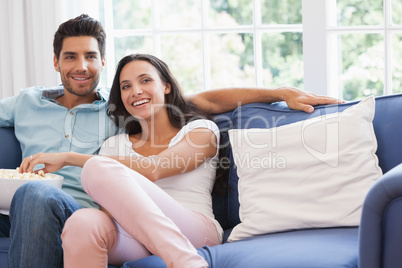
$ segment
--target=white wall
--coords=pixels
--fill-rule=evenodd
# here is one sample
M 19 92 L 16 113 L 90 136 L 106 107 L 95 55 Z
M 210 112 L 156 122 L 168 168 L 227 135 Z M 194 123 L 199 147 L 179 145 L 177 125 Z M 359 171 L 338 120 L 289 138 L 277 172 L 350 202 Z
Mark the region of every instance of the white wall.
M 54 70 L 53 63 L 53 36 L 59 25 L 61 23 L 82 13 L 86 13 L 95 18 L 99 18 L 99 5 L 97 0 L 0 0 L 0 93 L 0 98 L 7 97 L 18 94 L 20 89 L 32 86 L 41 86 L 50 87 L 60 84 L 59 74 Z

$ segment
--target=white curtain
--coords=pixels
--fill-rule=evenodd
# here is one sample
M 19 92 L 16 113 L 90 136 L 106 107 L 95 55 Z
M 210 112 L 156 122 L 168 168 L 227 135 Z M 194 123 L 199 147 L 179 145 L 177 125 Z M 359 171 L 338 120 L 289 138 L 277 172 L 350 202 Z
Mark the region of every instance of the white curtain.
M 54 70 L 53 63 L 53 38 L 59 24 L 82 13 L 86 13 L 99 20 L 99 7 L 98 0 L 0 0 L 0 99 L 18 94 L 20 89 L 32 86 L 41 86 L 50 87 L 60 84 L 59 74 Z

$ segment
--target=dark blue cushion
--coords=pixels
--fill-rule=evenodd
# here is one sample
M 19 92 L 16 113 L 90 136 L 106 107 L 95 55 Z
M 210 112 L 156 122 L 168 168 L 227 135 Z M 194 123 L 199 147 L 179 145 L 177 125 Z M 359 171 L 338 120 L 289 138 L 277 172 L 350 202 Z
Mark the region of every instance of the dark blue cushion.
M 379 163 L 384 174 L 402 162 L 401 143 L 400 141 L 402 137 L 402 94 L 397 94 L 395 95 L 382 96 L 376 98 L 376 111 L 373 123 L 378 145 L 378 149 L 376 153 L 379 159 Z
M 9 238 L 0 237 L 0 268 L 6 268 L 7 266 L 8 250 L 10 242 Z
M 14 128 L 4 128 L 0 127 L 0 147 L 2 151 L 0 155 L 0 168 L 4 168 L 13 169 L 20 165 L 22 159 L 20 146 L 18 141 L 15 136 L 14 132 Z
M 228 136 L 228 130 L 233 128 L 232 111 L 227 113 L 220 114 L 214 116 L 214 121 L 218 126 L 220 130 L 221 135 L 221 139 L 220 146 L 221 148 L 219 153 L 223 156 L 229 156 L 230 150 L 231 152 L 230 144 Z M 228 193 L 226 187 L 218 193 L 214 192 L 212 196 L 213 200 L 213 209 L 214 215 L 216 219 L 224 229 L 228 228 L 228 222 L 227 218 L 228 212 Z M 227 180 L 225 183 L 227 184 Z

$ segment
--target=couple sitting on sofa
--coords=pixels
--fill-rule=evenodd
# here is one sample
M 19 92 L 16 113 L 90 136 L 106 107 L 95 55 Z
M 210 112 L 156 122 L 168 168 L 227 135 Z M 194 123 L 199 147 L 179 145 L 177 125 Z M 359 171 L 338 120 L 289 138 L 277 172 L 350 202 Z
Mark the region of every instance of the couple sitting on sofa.
M 152 254 L 160 255 L 170 267 L 205 267 L 209 265 L 197 253 L 195 247 L 218 244 L 222 241 L 222 229 L 213 216 L 211 194 L 215 179 L 215 168 L 218 162 L 219 128 L 197 109 L 213 114 L 234 109 L 240 98 L 244 103 L 286 101 L 291 108 L 313 111 L 311 105 L 337 103 L 333 98 L 315 96 L 292 88 L 283 88 L 275 90 L 221 90 L 200 94 L 189 101 L 184 99 L 174 78 L 161 60 L 149 55 L 130 55 L 120 61 L 110 94 L 109 103 L 104 92 L 96 90 L 99 80 L 99 74 L 104 65 L 105 35 L 100 23 L 84 15 L 61 24 L 54 39 L 54 67 L 61 75 L 64 88 L 46 89 L 33 88 L 22 91 L 20 95 L 0 101 L 0 126 L 14 126 L 16 134 L 22 146 L 24 159 L 21 164 L 21 171 L 32 170 L 38 163 L 47 172 L 57 172 L 65 178 L 62 191 L 40 183 L 29 183 L 19 189 L 15 195 L 10 211 L 10 216 L 0 215 L 1 236 L 10 236 L 9 267 L 61 267 L 64 253 L 64 266 L 69 267 L 105 265 L 109 262 L 117 265 Z M 100 153 L 109 157 L 94 157 L 101 146 Z M 59 236 L 62 231 L 63 250 Z M 118 134 L 122 128 L 125 133 Z

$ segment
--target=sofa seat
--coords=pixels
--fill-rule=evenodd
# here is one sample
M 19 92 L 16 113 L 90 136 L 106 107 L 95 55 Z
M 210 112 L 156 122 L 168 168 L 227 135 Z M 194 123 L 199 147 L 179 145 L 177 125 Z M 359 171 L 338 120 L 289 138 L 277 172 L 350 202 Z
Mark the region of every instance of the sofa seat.
M 7 255 L 10 242 L 11 241 L 7 238 L 0 238 L 0 268 L 7 268 Z
M 228 243 L 211 248 L 203 248 L 204 256 L 208 253 L 211 257 L 205 259 L 209 260 L 211 267 L 264 267 L 287 268 L 291 267 L 306 268 L 325 268 L 357 267 L 358 239 L 358 228 L 330 228 L 326 229 L 305 230 L 272 234 L 253 237 L 239 241 Z M 223 264 L 221 260 L 225 260 Z
M 253 237 L 243 240 L 212 247 L 205 247 L 198 249 L 199 254 L 203 256 L 208 262 L 211 268 L 234 267 L 260 268 L 264 267 L 281 268 L 351 268 L 358 267 L 358 228 L 330 228 L 326 229 L 302 230 L 297 231 L 278 233 Z M 156 256 L 151 256 L 138 261 L 128 262 L 122 267 L 127 268 L 162 268 L 166 266 L 162 260 Z M 230 231 L 231 230 L 225 230 L 226 237 Z

